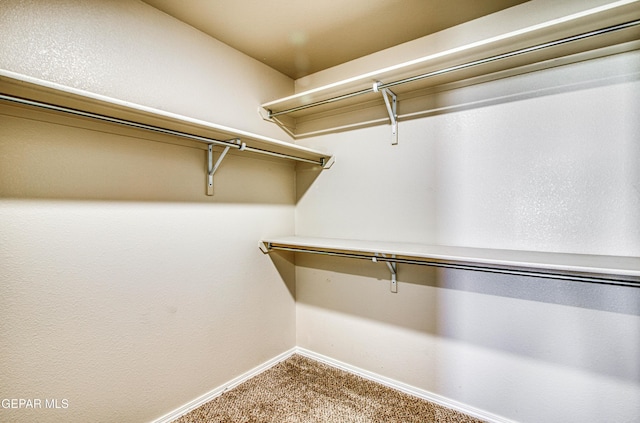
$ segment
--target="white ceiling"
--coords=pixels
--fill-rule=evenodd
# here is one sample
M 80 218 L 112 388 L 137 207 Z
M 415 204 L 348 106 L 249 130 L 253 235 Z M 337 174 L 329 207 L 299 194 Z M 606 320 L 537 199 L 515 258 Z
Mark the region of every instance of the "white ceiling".
M 361 57 L 524 2 L 526 0 L 323 0 L 317 1 L 293 0 L 143 0 L 147 3 L 163 11 L 293 78 L 297 78 Z

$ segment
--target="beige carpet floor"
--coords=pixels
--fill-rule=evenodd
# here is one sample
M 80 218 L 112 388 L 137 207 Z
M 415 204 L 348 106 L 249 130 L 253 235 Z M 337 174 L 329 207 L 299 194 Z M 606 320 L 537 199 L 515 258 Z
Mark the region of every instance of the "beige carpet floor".
M 349 373 L 299 355 L 294 355 L 178 419 L 174 423 L 236 422 L 249 423 L 337 422 L 388 423 L 394 422 L 437 423 L 481 423 L 480 420 L 398 391 Z

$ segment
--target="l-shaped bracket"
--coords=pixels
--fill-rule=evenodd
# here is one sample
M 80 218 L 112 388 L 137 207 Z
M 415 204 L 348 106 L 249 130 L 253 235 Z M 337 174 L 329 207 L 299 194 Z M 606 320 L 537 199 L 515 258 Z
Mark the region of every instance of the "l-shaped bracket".
M 388 267 L 391 274 L 391 282 L 390 289 L 392 293 L 397 293 L 397 268 L 396 255 L 392 254 L 388 259 L 386 254 L 376 252 L 373 256 L 369 256 L 372 262 L 377 263 L 379 258 L 384 259 L 384 261 Z M 297 252 L 315 253 L 333 255 L 341 255 L 339 254 L 319 251 L 309 250 L 303 248 L 289 247 L 285 247 L 281 246 L 276 249 Z M 261 241 L 259 244 L 259 248 L 264 254 L 268 254 L 273 251 L 271 242 L 267 241 Z M 365 258 L 364 256 L 348 255 L 349 256 L 357 258 Z
M 219 157 L 215 164 L 213 162 L 213 144 L 208 144 L 207 156 L 208 160 L 207 185 L 207 196 L 213 196 L 214 192 L 213 187 L 213 177 L 229 150 L 232 146 L 226 146 Z M 240 145 L 240 150 L 244 150 L 244 143 L 241 143 L 240 139 L 231 140 L 239 145 Z
M 392 293 L 397 293 L 397 263 L 394 261 L 385 261 L 389 269 L 391 276 L 390 289 Z M 375 256 L 371 258 L 373 262 L 377 262 L 376 258 L 379 254 L 375 252 Z M 380 256 L 385 258 L 388 257 L 384 254 L 380 253 Z M 396 258 L 395 254 L 390 256 L 393 260 Z
M 387 88 L 379 88 L 383 83 L 378 81 L 373 84 L 373 92 L 380 92 L 382 95 L 390 118 L 392 135 L 391 140 L 391 145 L 398 145 L 398 134 L 397 111 L 397 95 Z

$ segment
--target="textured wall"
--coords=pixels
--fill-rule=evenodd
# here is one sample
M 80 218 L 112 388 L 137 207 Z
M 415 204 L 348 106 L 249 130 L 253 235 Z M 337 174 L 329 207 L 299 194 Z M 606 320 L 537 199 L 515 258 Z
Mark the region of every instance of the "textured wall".
M 331 150 L 339 160 L 305 192 L 296 209 L 296 233 L 300 235 L 418 242 L 479 247 L 640 256 L 640 120 L 640 55 L 638 51 L 437 94 L 425 103 L 452 109 L 425 118 L 399 122 L 399 145 L 390 146 L 388 125 L 303 140 L 304 145 Z M 506 418 L 524 422 L 640 422 L 640 290 L 522 277 L 399 265 L 398 294 L 389 293 L 389 273 L 384 265 L 345 259 L 297 255 L 297 345 Z
M 6 0 L 0 6 L 0 68 L 5 69 L 124 100 L 269 136 L 284 137 L 278 129 L 257 117 L 257 104 L 288 94 L 293 90 L 291 79 L 263 65 L 259 62 L 137 0 L 96 1 L 70 0 L 51 1 L 33 0 Z
M 553 0 L 530 0 L 519 5 L 477 19 L 470 22 L 404 43 L 400 45 L 373 53 L 296 80 L 295 89 L 297 93 L 301 92 L 339 81 L 421 58 L 428 55 L 441 52 L 498 36 L 512 31 L 516 31 L 611 3 L 613 0 L 564 0 L 560 2 Z
M 295 194 L 293 165 L 277 161 L 228 155 L 215 177 L 215 197 L 205 197 L 205 151 L 168 144 L 171 138 L 2 105 L 0 109 L 0 282 L 0 399 L 41 399 L 42 409 L 0 409 L 0 422 L 149 422 L 295 346 L 295 314 L 293 288 L 256 246 L 263 236 L 293 232 Z M 267 134 L 282 135 L 258 117 L 255 106 L 266 99 L 290 94 L 292 81 L 138 1 L 3 1 L 0 5 L 0 67 L 125 100 Z M 58 409 L 45 408 L 46 400 L 57 400 Z
M 297 207 L 297 229 L 300 234 L 361 239 L 384 239 L 484 247 L 617 255 L 640 255 L 640 198 L 637 191 L 640 172 L 636 164 L 640 153 L 638 139 L 640 128 L 635 112 L 640 105 L 638 94 L 639 52 L 624 54 L 437 94 L 425 100 L 425 104 L 455 110 L 424 119 L 401 122 L 399 147 L 390 146 L 387 126 L 341 133 L 302 141 L 311 146 L 330 149 L 341 161 L 308 190 L 305 198 Z

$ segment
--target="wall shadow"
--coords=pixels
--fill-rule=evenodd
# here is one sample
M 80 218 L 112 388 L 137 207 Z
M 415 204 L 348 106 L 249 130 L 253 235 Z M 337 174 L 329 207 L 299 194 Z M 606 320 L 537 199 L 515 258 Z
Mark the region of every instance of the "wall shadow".
M 308 163 L 301 162 L 297 164 L 296 171 L 296 204 L 302 199 L 308 190 L 313 184 L 314 182 L 323 171 L 323 169 L 319 166 Z
M 268 255 L 293 299 L 296 300 L 296 289 L 295 266 L 295 254 L 290 252 L 286 252 L 273 253 L 269 253 Z
M 398 294 L 389 293 L 389 273 L 384 263 L 373 263 L 369 261 L 298 253 L 295 258 L 298 269 L 298 301 L 308 305 L 461 342 L 620 379 L 640 384 L 640 371 L 628 371 L 640 348 L 640 335 L 631 327 L 620 327 L 620 323 L 640 315 L 640 288 L 607 285 L 545 278 L 488 273 L 477 271 L 439 268 L 415 265 L 398 264 Z M 603 350 L 616 351 L 617 355 L 603 357 Z M 589 311 L 603 312 L 595 315 Z M 303 292 L 301 286 L 305 277 Z
M 0 198 L 108 201 L 221 203 L 292 205 L 296 202 L 295 181 L 295 164 L 272 158 L 244 152 L 229 152 L 214 176 L 214 196 L 206 195 L 207 162 L 206 145 L 194 142 L 186 142 L 176 137 L 79 118 L 0 102 Z M 222 149 L 214 147 L 214 161 L 218 158 Z
M 397 86 L 395 90 L 398 96 L 398 118 L 401 134 L 403 121 L 418 119 L 537 98 L 636 81 L 640 80 L 640 53 L 636 50 L 614 54 L 618 51 L 614 49 L 608 54 L 602 53 L 604 57 L 596 58 L 585 57 L 582 61 L 573 62 L 566 58 L 527 66 L 520 69 L 504 71 L 424 89 L 412 90 L 411 83 Z M 324 134 L 346 132 L 354 129 L 389 124 L 388 117 L 384 104 L 379 98 L 357 106 L 349 105 L 337 108 L 315 120 L 312 132 L 320 131 Z
M 451 269 L 399 263 L 398 268 L 398 282 L 428 287 L 449 289 L 525 300 L 636 316 L 640 316 L 640 288 L 636 287 L 610 285 L 579 281 L 529 276 L 513 275 L 472 270 Z M 382 262 L 376 263 L 366 260 L 297 253 L 295 263 L 298 266 L 347 275 L 384 280 L 389 280 L 389 273 L 386 265 Z M 269 254 L 275 257 L 289 252 L 275 251 Z

